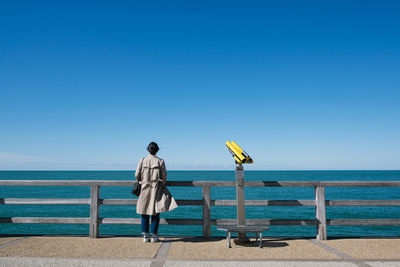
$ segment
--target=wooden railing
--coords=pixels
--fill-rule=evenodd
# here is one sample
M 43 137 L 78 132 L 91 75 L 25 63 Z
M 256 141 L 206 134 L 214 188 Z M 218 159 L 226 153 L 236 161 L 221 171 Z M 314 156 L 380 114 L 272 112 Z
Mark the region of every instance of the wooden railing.
M 247 187 L 315 187 L 315 199 L 311 200 L 245 200 L 245 206 L 316 206 L 316 219 L 246 219 L 246 225 L 315 225 L 317 230 L 317 239 L 323 240 L 327 239 L 327 225 L 400 225 L 400 219 L 326 219 L 326 206 L 400 206 L 400 199 L 392 200 L 325 200 L 325 188 L 330 187 L 400 187 L 400 181 L 249 181 L 243 184 Z M 0 198 L 0 204 L 12 205 L 29 204 L 45 205 L 49 204 L 72 205 L 90 205 L 90 217 L 77 218 L 45 217 L 0 217 L 0 223 L 23 223 L 34 224 L 38 223 L 55 224 L 90 224 L 89 236 L 94 238 L 98 237 L 100 224 L 140 224 L 140 218 L 99 218 L 99 205 L 137 205 L 137 199 L 100 199 L 100 186 L 133 186 L 133 181 L 91 180 L 0 180 L 0 186 L 90 186 L 90 199 L 83 198 L 67 199 L 7 198 Z M 237 219 L 211 219 L 211 206 L 237 206 L 237 200 L 211 200 L 211 187 L 235 187 L 235 181 L 168 181 L 166 186 L 177 187 L 202 187 L 202 200 L 193 200 L 177 199 L 178 205 L 185 206 L 203 206 L 202 219 L 161 219 L 160 224 L 179 225 L 203 225 L 203 235 L 206 239 L 211 236 L 211 225 L 233 225 L 237 223 Z

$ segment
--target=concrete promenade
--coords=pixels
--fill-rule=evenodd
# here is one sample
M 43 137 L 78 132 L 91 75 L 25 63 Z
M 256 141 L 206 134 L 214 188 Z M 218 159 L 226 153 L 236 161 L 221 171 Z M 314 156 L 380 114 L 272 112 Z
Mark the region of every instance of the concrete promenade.
M 275 238 L 269 237 L 264 238 L 263 248 L 258 248 L 253 240 L 246 246 L 235 245 L 232 241 L 232 249 L 227 248 L 225 239 L 219 238 L 205 240 L 201 238 L 179 237 L 161 237 L 162 243 L 143 243 L 141 237 L 105 237 L 94 239 L 87 237 L 39 236 L 41 237 L 0 237 L 0 266 L 141 266 L 219 266 L 244 266 L 248 267 L 257 266 L 372 266 L 400 266 L 400 238 L 353 238 L 333 239 L 325 241 L 318 241 L 314 239 Z

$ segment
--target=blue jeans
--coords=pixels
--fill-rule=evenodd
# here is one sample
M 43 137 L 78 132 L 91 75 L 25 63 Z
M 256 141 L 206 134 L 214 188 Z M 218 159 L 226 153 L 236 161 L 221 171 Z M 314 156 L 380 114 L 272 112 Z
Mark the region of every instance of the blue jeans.
M 157 214 L 151 216 L 151 233 L 153 234 L 157 234 L 159 226 L 160 218 L 159 214 Z M 142 215 L 141 221 L 142 233 L 149 233 L 149 215 Z

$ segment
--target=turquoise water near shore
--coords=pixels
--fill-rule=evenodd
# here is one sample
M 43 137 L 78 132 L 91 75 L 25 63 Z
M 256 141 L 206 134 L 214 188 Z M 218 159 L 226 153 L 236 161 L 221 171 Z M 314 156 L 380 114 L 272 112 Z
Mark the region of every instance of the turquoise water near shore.
M 245 171 L 245 180 L 250 181 L 301 181 L 318 180 L 325 181 L 329 180 L 342 181 L 350 180 L 369 181 L 383 181 L 387 180 L 400 181 L 400 171 Z M 0 180 L 12 179 L 21 180 L 133 180 L 134 171 L 0 171 Z M 0 217 L 89 217 L 89 206 L 85 205 L 0 205 Z M 0 198 L 89 198 L 90 192 L 89 187 L 65 186 L 61 187 L 47 186 L 0 186 Z M 393 207 L 327 207 L 327 219 L 400 219 L 400 206 Z M 31 224 L 0 224 L 0 234 L 68 234 L 87 235 L 89 229 L 89 225 Z M 400 199 L 400 188 L 370 188 L 326 188 L 326 200 L 347 199 Z M 257 219 L 315 219 L 315 207 L 246 207 L 246 218 Z M 314 200 L 314 188 L 290 188 L 275 187 L 271 188 L 245 188 L 245 199 L 260 199 L 277 200 L 281 199 L 300 200 Z M 328 236 L 400 236 L 400 226 L 328 226 Z M 168 180 L 174 181 L 195 180 L 218 181 L 230 181 L 235 179 L 235 171 L 168 171 Z M 266 234 L 272 236 L 315 236 L 315 226 L 271 226 L 271 230 Z M 100 217 L 129 218 L 138 218 L 134 206 L 100 206 Z M 162 218 L 202 219 L 202 206 L 182 206 L 172 212 L 160 214 Z M 198 236 L 202 235 L 202 226 L 186 226 L 160 225 L 160 235 L 183 235 Z M 136 225 L 100 225 L 100 235 L 140 235 L 140 227 Z M 193 187 L 170 187 L 170 191 L 176 199 L 201 199 L 201 188 Z M 127 199 L 132 198 L 129 187 L 112 187 L 106 186 L 101 188 L 101 198 Z M 212 219 L 236 219 L 236 207 L 212 207 L 211 214 Z M 235 188 L 212 188 L 211 199 L 235 199 Z M 213 226 L 212 235 L 225 235 Z

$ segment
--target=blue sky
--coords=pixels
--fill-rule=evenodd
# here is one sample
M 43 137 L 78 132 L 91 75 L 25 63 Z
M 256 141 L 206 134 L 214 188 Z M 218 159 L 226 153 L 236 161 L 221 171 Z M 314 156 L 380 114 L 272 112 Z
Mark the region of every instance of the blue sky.
M 398 1 L 114 1 L 0 1 L 0 170 L 134 170 L 140 157 L 146 155 L 146 146 L 151 141 L 159 142 L 160 148 L 159 156 L 165 159 L 169 170 L 203 169 L 214 170 L 234 168 L 233 160 L 225 146 L 225 141 L 233 140 L 243 147 L 256 162 L 245 169 L 276 170 L 329 169 L 400 169 L 400 5 Z

